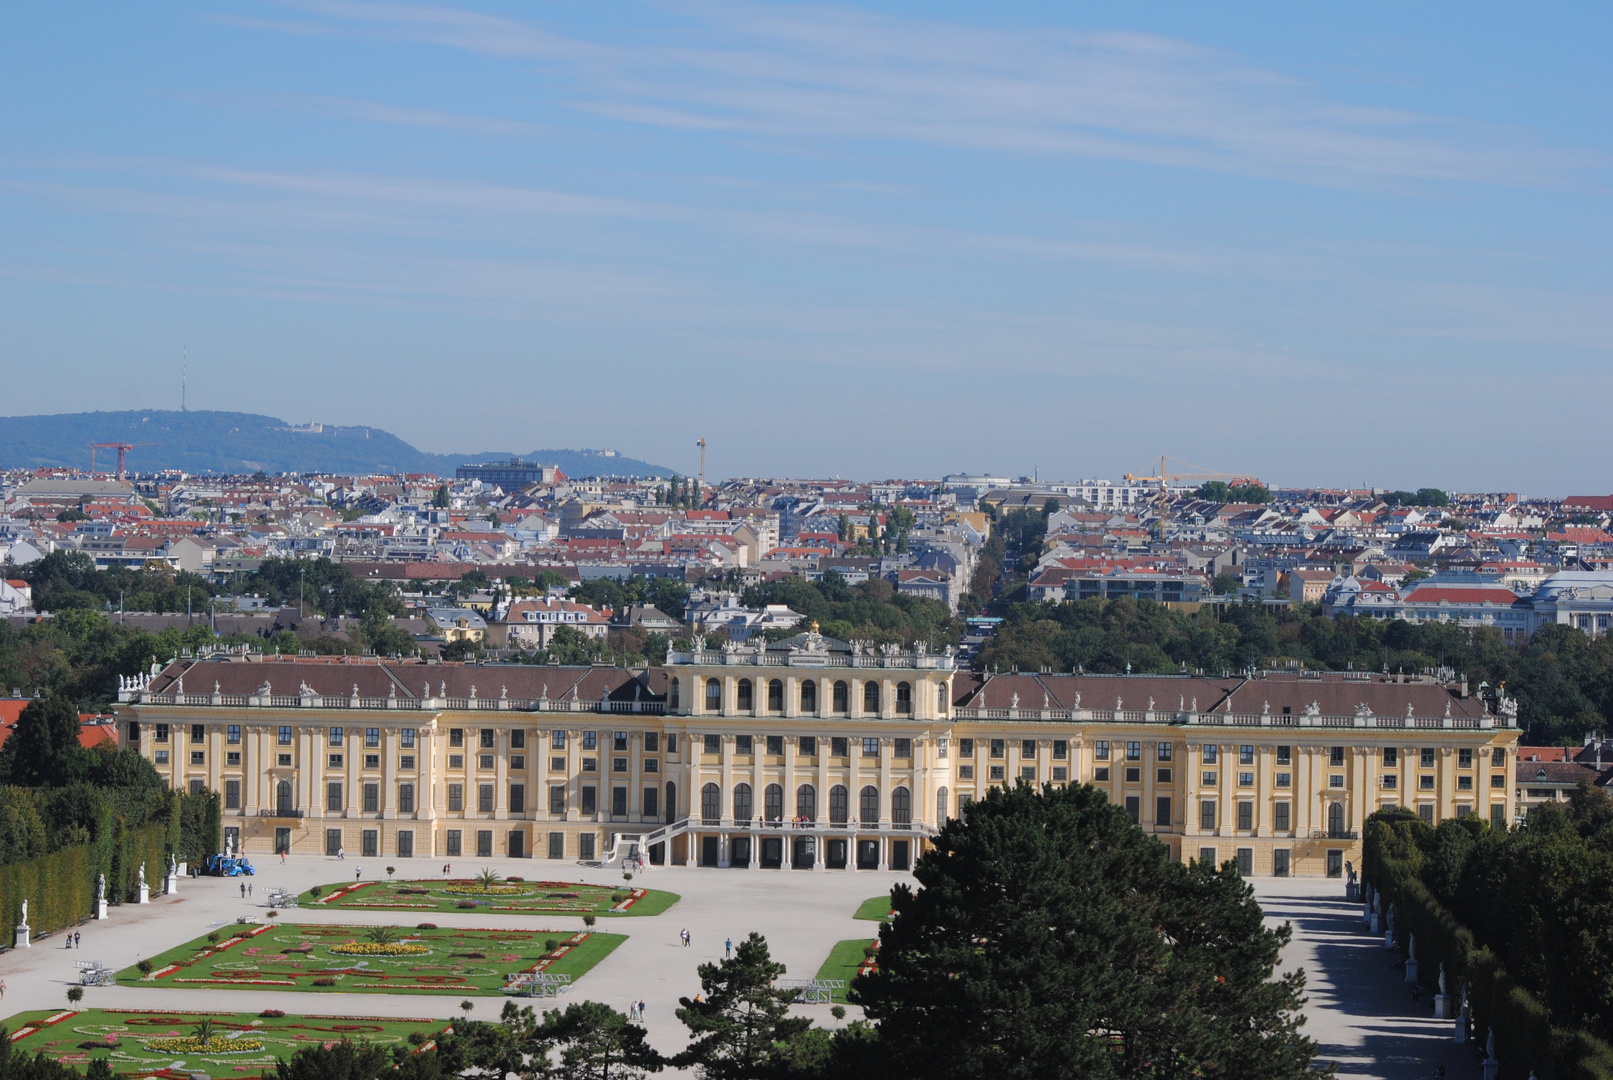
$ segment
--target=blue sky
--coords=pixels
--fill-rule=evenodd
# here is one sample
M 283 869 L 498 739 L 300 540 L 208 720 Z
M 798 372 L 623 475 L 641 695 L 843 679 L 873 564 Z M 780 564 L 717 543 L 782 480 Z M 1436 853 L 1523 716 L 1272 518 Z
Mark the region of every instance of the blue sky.
M 1160 454 L 1282 483 L 1425 485 L 1549 494 L 1613 490 L 1604 443 L 1613 386 L 1609 253 L 1609 11 L 1605 6 L 1029 4 L 487 4 L 161 3 L 15 6 L 0 40 L 0 412 L 176 407 L 181 350 L 189 350 L 191 405 L 388 428 L 433 452 L 605 446 L 687 471 L 707 437 L 713 475 L 932 475 L 961 470 L 1071 477 L 1141 471 Z

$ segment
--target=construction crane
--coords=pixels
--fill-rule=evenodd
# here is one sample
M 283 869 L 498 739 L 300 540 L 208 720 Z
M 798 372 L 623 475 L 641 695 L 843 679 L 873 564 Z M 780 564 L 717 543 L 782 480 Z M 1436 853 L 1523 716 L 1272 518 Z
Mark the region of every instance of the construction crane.
M 1228 481 L 1229 487 L 1248 486 L 1262 486 L 1259 479 L 1248 475 L 1214 472 L 1180 460 L 1161 455 L 1158 475 L 1151 476 L 1126 473 L 1124 479 L 1131 483 L 1158 483 L 1158 491 L 1155 497 L 1157 535 L 1160 540 L 1165 540 L 1167 530 L 1170 481 L 1197 480 L 1201 482 L 1216 480 Z M 1168 461 L 1195 471 L 1174 473 L 1169 472 L 1167 466 Z
M 127 451 L 138 447 L 159 445 L 154 443 L 138 444 L 129 444 L 117 442 L 90 443 L 91 455 L 91 474 L 95 472 L 95 450 L 104 448 L 117 450 L 117 471 L 116 476 L 119 481 L 125 479 L 125 464 Z

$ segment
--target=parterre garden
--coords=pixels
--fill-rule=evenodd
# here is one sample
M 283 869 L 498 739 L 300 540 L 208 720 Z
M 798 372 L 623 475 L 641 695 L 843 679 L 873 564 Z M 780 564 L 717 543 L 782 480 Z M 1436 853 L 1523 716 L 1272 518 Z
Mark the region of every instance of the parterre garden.
M 106 1060 L 115 1073 L 188 1080 L 193 1072 L 261 1075 L 272 1071 L 278 1058 L 287 1058 L 303 1046 L 328 1044 L 345 1038 L 389 1049 L 394 1046 L 429 1047 L 434 1036 L 448 1025 L 442 1020 L 336 1016 L 332 1017 L 285 1015 L 274 1009 L 253 1013 L 89 1009 L 81 1011 L 41 1010 L 18 1013 L 4 1022 L 15 1050 L 31 1055 L 36 1051 L 82 1070 L 94 1059 Z
M 579 978 L 625 940 L 625 935 L 548 930 L 439 928 L 427 922 L 415 928 L 335 926 L 297 923 L 234 927 L 199 938 L 118 973 L 118 984 L 154 988 L 166 986 L 397 994 L 411 992 L 495 995 L 514 991 L 520 975 L 530 973 Z
M 343 883 L 314 887 L 298 898 L 299 905 L 308 908 L 347 908 L 364 910 L 439 913 L 470 911 L 481 913 L 550 915 L 647 916 L 662 914 L 680 899 L 677 894 L 659 890 L 569 883 L 492 877 L 487 878 L 390 880 Z

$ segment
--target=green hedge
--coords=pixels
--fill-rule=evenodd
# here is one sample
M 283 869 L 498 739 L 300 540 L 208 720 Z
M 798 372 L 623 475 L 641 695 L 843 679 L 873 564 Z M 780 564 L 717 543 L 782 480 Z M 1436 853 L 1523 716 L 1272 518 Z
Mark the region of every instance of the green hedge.
M 137 901 L 139 864 L 145 863 L 148 886 L 160 893 L 165 872 L 169 827 L 164 823 L 126 831 L 118 821 L 108 830 L 112 840 L 108 846 L 97 843 L 70 846 L 38 858 L 0 867 L 0 947 L 13 944 L 12 931 L 19 922 L 22 900 L 29 901 L 29 923 L 35 936 L 62 929 L 92 917 L 97 874 L 106 873 L 108 903 Z
M 1435 984 L 1440 963 L 1444 962 L 1450 994 L 1459 996 L 1462 980 L 1467 980 L 1475 1037 L 1482 1043 L 1488 1030 L 1494 1029 L 1500 1080 L 1526 1080 L 1532 1071 L 1538 1080 L 1613 1080 L 1613 1047 L 1582 1030 L 1553 1029 L 1546 1007 L 1508 973 L 1489 949 L 1478 947 L 1470 931 L 1428 891 L 1409 862 L 1380 855 L 1370 861 L 1374 874 L 1373 886 L 1382 896 L 1385 912 L 1391 902 L 1396 906 L 1396 929 L 1403 941 L 1407 933 L 1417 936 L 1420 981 Z

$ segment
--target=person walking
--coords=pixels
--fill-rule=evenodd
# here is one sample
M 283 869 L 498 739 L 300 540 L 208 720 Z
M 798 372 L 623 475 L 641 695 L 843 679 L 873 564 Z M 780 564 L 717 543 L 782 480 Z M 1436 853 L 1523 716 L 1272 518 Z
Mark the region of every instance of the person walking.
M 638 1003 L 638 1013 L 640 1023 L 644 1022 L 645 1016 L 646 1002 L 641 999 Z
M 355 874 L 355 883 L 361 878 L 362 872 L 362 867 L 356 867 Z
M 725 941 L 725 958 L 732 958 L 732 940 L 730 938 Z
M 242 899 L 246 898 L 246 884 L 243 880 L 240 884 L 240 893 Z
M 81 948 L 81 932 L 75 932 L 74 935 L 75 948 Z
M 284 849 L 280 853 L 281 863 L 283 867 L 286 863 L 286 859 L 287 853 Z
M 345 847 L 339 845 L 337 855 L 338 861 L 345 861 Z
M 4 998 L 6 987 L 4 980 L 0 980 L 0 999 Z
M 251 883 L 247 883 L 247 894 L 250 899 L 253 894 L 254 889 L 254 885 Z

